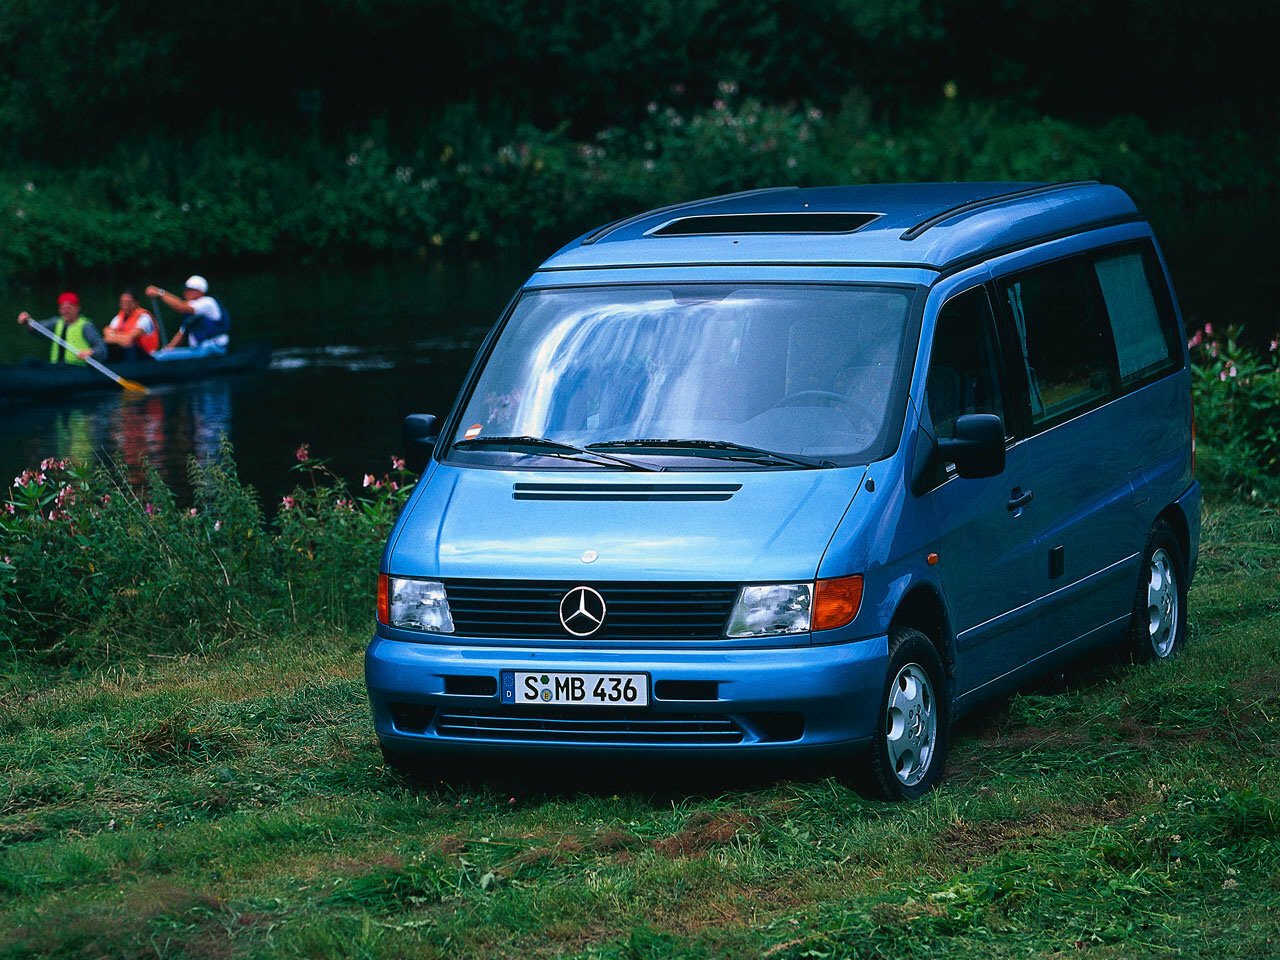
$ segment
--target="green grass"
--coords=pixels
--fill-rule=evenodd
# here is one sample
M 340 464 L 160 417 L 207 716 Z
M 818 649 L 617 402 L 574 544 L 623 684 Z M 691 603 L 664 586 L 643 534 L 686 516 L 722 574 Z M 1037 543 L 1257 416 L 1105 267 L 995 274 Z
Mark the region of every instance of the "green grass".
M 1187 651 L 1178 661 L 1149 670 L 1093 663 L 965 721 L 956 732 L 950 775 L 939 790 L 914 806 L 868 803 L 832 778 L 807 770 L 673 770 L 668 765 L 578 773 L 558 792 L 527 770 L 502 777 L 408 785 L 382 765 L 366 713 L 358 636 L 317 637 L 307 644 L 242 650 L 219 659 L 150 659 L 88 677 L 13 675 L 0 693 L 0 957 L 548 957 L 651 958 L 998 957 L 1280 957 L 1280 516 L 1257 508 L 1217 507 L 1207 517 Z

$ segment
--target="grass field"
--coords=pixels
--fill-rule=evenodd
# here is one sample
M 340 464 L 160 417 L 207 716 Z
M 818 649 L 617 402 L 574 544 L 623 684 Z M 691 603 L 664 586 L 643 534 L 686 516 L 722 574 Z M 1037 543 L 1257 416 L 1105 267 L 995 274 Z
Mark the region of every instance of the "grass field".
M 1257 508 L 1219 507 L 1207 515 L 1200 570 L 1191 595 L 1191 639 L 1180 660 L 1149 670 L 1094 663 L 995 706 L 957 727 L 949 775 L 939 790 L 914 806 L 870 803 L 820 771 L 641 768 L 569 771 L 558 790 L 545 770 L 414 787 L 384 768 L 372 735 L 361 675 L 362 637 L 317 637 L 304 646 L 246 649 L 216 660 L 151 659 L 85 678 L 26 676 L 11 665 L 0 693 L 0 957 L 597 957 L 601 958 L 1052 957 L 1280 957 L 1280 516 Z

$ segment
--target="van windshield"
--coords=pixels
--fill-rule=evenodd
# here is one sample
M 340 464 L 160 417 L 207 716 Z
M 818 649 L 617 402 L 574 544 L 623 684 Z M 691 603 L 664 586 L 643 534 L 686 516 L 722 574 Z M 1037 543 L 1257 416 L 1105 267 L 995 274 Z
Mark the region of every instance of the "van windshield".
M 449 459 L 477 463 L 547 467 L 621 468 L 594 453 L 676 468 L 721 469 L 735 465 L 791 468 L 869 463 L 894 443 L 885 434 L 900 418 L 908 352 L 903 349 L 914 291 L 908 288 L 838 285 L 702 284 L 551 289 L 527 292 L 519 299 L 473 386 L 451 442 Z

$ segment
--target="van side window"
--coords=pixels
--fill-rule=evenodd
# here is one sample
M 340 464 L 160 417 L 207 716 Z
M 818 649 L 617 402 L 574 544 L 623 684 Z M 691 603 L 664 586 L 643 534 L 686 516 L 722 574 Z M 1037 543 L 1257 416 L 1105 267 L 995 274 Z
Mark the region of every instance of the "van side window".
M 1059 420 L 1114 396 L 1115 347 L 1110 331 L 1098 277 L 1087 257 L 1075 257 L 1036 268 L 1000 282 L 1011 312 L 1026 373 L 1033 426 Z
M 987 413 L 999 415 L 1009 431 L 1002 398 L 1000 353 L 991 309 L 985 288 L 979 287 L 950 298 L 941 309 L 936 326 L 926 387 L 928 411 L 937 437 L 953 438 L 956 420 L 964 414 Z
M 1152 272 L 1163 290 L 1164 282 L 1153 254 L 1133 247 L 1098 258 L 1094 263 L 1094 270 L 1101 288 L 1116 345 L 1121 385 L 1126 387 L 1175 368 L 1180 357 L 1177 329 L 1165 297 L 1158 302 L 1153 293 Z

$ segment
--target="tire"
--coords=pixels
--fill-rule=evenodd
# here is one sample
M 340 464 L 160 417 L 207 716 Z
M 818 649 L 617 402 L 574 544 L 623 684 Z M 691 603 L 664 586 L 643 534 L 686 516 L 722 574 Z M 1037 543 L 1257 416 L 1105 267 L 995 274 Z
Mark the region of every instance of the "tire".
M 931 790 L 942 777 L 949 749 L 951 704 L 946 674 L 935 647 L 925 634 L 912 628 L 897 628 L 890 632 L 888 666 L 877 719 L 875 738 L 866 758 L 866 768 L 858 786 L 863 793 L 875 799 L 899 801 L 919 798 Z
M 1187 594 L 1186 567 L 1182 549 L 1174 532 L 1165 521 L 1157 521 L 1148 536 L 1142 556 L 1142 563 L 1127 640 L 1128 654 L 1135 663 L 1148 663 L 1173 659 L 1185 645 L 1187 629 Z

